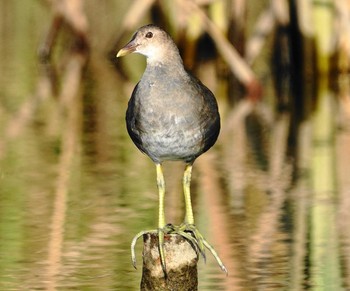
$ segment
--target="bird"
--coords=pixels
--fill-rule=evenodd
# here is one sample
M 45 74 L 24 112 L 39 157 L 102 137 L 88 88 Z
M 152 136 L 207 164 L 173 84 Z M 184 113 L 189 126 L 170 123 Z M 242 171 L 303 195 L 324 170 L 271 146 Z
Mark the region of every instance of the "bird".
M 227 274 L 227 270 L 214 249 L 204 238 L 196 227 L 192 207 L 190 189 L 193 162 L 201 155 L 214 145 L 220 132 L 220 116 L 217 102 L 213 93 L 196 78 L 186 71 L 179 51 L 174 41 L 168 33 L 156 25 L 150 24 L 138 28 L 129 42 L 117 52 L 117 58 L 133 53 L 137 53 L 146 57 L 146 68 L 140 80 L 135 87 L 129 100 L 126 115 L 126 127 L 130 137 L 138 149 L 149 157 L 154 163 L 156 167 L 157 184 L 159 199 L 158 228 L 154 230 L 142 231 L 135 236 L 131 244 L 132 262 L 136 269 L 136 259 L 134 249 L 137 239 L 147 232 L 158 233 L 160 260 L 164 272 L 166 275 L 166 265 L 163 245 L 165 234 L 176 233 L 188 238 L 205 259 L 205 247 L 209 249 L 214 256 L 222 270 Z M 182 180 L 185 204 L 185 218 L 183 223 L 178 226 L 166 224 L 164 207 L 165 189 L 165 181 L 161 164 L 166 161 L 182 161 L 186 164 Z

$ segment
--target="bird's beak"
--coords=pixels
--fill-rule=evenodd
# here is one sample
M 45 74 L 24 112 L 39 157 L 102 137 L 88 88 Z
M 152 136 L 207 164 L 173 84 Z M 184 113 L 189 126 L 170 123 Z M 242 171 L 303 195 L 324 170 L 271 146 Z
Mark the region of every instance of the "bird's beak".
M 130 42 L 121 49 L 118 52 L 116 56 L 117 58 L 120 57 L 127 55 L 131 53 L 135 52 L 138 45 L 134 40 L 131 40 Z

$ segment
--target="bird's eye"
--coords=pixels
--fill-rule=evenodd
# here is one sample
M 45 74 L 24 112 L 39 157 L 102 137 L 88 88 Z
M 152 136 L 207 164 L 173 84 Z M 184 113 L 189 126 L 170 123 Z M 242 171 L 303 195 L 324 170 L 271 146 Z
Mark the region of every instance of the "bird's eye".
M 152 32 L 148 32 L 146 35 L 146 38 L 152 38 L 153 37 L 153 33 Z

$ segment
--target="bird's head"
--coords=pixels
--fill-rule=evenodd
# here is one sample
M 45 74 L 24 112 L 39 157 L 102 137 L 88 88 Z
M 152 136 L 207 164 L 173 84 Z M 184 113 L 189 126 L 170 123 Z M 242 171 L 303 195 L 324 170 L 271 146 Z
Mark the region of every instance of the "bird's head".
M 179 55 L 178 49 L 169 35 L 165 31 L 158 27 L 154 25 L 150 24 L 142 27 L 137 30 L 130 41 L 117 53 L 117 57 L 121 57 L 131 53 L 138 53 L 142 55 L 146 56 L 148 63 L 161 63 L 165 61 L 173 55 Z

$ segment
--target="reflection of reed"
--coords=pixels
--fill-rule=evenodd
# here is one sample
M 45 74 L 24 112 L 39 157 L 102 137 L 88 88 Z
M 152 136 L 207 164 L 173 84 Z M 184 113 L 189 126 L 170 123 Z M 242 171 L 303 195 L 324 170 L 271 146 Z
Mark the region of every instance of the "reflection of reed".
M 269 170 L 269 176 L 264 178 L 268 180 L 268 188 L 271 194 L 270 200 L 264 211 L 260 215 L 258 219 L 258 224 L 256 232 L 251 236 L 248 254 L 251 268 L 254 269 L 259 267 L 264 261 L 266 257 L 266 251 L 271 251 L 272 247 L 277 245 L 279 236 L 279 222 L 281 217 L 283 204 L 286 198 L 285 191 L 290 185 L 290 174 L 284 162 L 287 146 L 287 140 L 289 125 L 289 115 L 282 115 L 277 122 L 272 132 L 274 142 L 270 147 Z M 284 252 L 287 250 L 278 250 Z M 282 256 L 285 257 L 286 253 Z
M 35 114 L 39 104 L 50 96 L 47 82 L 44 82 L 46 78 L 42 78 L 38 83 L 37 91 L 34 95 L 30 96 L 26 102 L 24 102 L 16 114 L 9 119 L 6 129 L 2 138 L 0 141 L 0 159 L 5 156 L 7 148 L 7 143 L 21 135 L 28 124 L 32 119 Z M 2 113 L 0 107 L 0 115 Z
M 344 276 L 344 281 L 346 286 L 350 286 L 350 255 L 350 234 L 349 230 L 350 214 L 350 174 L 349 176 L 350 154 L 343 154 L 349 152 L 350 144 L 350 139 L 349 130 L 345 132 L 338 137 L 337 146 L 337 151 L 338 155 L 337 157 L 338 165 L 337 170 L 340 175 L 339 178 L 339 210 L 337 218 L 338 222 L 340 238 L 339 237 L 340 244 L 341 258 L 343 259 L 343 263 L 345 271 L 342 273 L 349 274 L 346 276 Z
M 210 236 L 213 240 L 212 242 L 228 271 L 228 276 L 225 280 L 222 276 L 223 285 L 226 286 L 226 290 L 240 290 L 240 277 L 238 267 L 232 259 L 234 250 L 231 246 L 229 237 L 230 235 L 227 217 L 227 211 L 224 207 L 222 201 L 224 196 L 223 193 L 216 161 L 219 160 L 217 156 L 212 150 L 199 158 L 196 164 L 200 174 L 199 185 L 204 198 L 205 209 L 200 210 L 206 213 L 209 225 L 208 229 L 211 231 Z M 219 273 L 219 267 L 217 269 Z
M 313 137 L 311 167 L 311 185 L 313 193 L 313 203 L 310 212 L 309 230 L 310 234 L 310 282 L 317 288 L 321 288 L 328 285 L 330 289 L 337 290 L 341 289 L 342 284 L 341 279 L 341 269 L 339 243 L 338 234 L 336 228 L 336 213 L 337 209 L 336 200 L 337 187 L 338 181 L 336 180 L 335 139 L 335 128 L 333 108 L 334 104 L 332 95 L 329 91 L 327 78 L 320 78 L 317 99 L 317 104 L 313 118 Z
M 307 234 L 308 230 L 307 225 L 309 196 L 308 181 L 306 181 L 305 175 L 299 178 L 298 182 L 291 191 L 290 195 L 293 200 L 293 223 L 292 244 L 291 251 L 292 255 L 290 259 L 290 290 L 296 290 L 300 289 L 305 279 L 305 259 L 307 255 L 307 251 L 306 248 L 308 240 Z M 304 171 L 308 168 L 310 157 L 311 131 L 310 122 L 305 122 L 299 126 L 297 134 L 299 138 L 298 153 L 298 160 L 296 161 L 298 168 Z
M 57 290 L 58 278 L 61 266 L 63 238 L 64 238 L 64 226 L 66 218 L 66 210 L 67 198 L 74 159 L 79 140 L 81 107 L 81 94 L 80 90 L 83 70 L 87 59 L 87 46 L 85 32 L 86 34 L 87 24 L 85 15 L 82 10 L 83 5 L 81 0 L 67 1 L 53 1 L 53 8 L 56 15 L 53 20 L 53 24 L 58 30 L 60 26 L 56 27 L 57 14 L 62 17 L 74 33 L 76 47 L 71 51 L 63 74 L 61 91 L 59 95 L 60 105 L 57 111 L 67 113 L 67 116 L 63 120 L 61 143 L 61 152 L 58 169 L 58 173 L 51 225 L 51 230 L 48 248 L 48 262 L 46 290 Z M 45 48 L 46 55 L 44 57 L 50 58 L 52 47 L 55 42 L 52 38 L 52 33 L 48 33 L 49 42 L 44 42 L 50 46 Z
M 242 205 L 244 197 L 244 190 L 246 182 L 245 172 L 244 168 L 246 164 L 246 159 L 247 143 L 244 128 L 244 121 L 247 115 L 253 111 L 253 104 L 247 100 L 243 100 L 232 110 L 230 112 L 226 119 L 220 138 L 223 148 L 223 166 L 225 171 L 227 187 L 230 195 L 230 206 L 235 209 L 240 209 Z
M 59 271 L 61 264 L 62 247 L 66 214 L 66 204 L 70 178 L 75 154 L 77 149 L 79 132 L 81 101 L 81 93 L 79 92 L 81 75 L 82 68 L 85 60 L 78 55 L 72 55 L 64 80 L 65 88 L 62 93 L 61 97 L 67 101 L 67 105 L 68 114 L 62 137 L 61 151 L 56 188 L 51 225 L 51 230 L 48 248 L 47 290 L 56 290 Z
M 319 201 L 310 201 L 310 176 L 294 176 L 295 180 L 291 192 L 287 194 L 290 200 L 285 201 L 284 190 L 288 182 L 284 175 L 288 176 L 288 172 L 283 173 L 283 178 L 279 181 L 273 177 L 279 173 L 283 154 L 278 152 L 282 145 L 269 149 L 269 146 L 275 144 L 273 135 L 265 148 L 266 152 L 279 154 L 279 157 L 270 157 L 269 162 L 275 158 L 275 163 L 270 165 L 270 172 L 263 172 L 250 165 L 252 154 L 244 123 L 247 116 L 253 112 L 260 104 L 253 105 L 245 100 L 235 104 L 227 113 L 223 111 L 229 107 L 226 103 L 227 96 L 225 91 L 230 84 L 227 80 L 228 68 L 224 66 L 220 58 L 216 58 L 205 82 L 209 87 L 216 88 L 223 84 L 225 85 L 216 90 L 223 119 L 223 127 L 218 146 L 199 159 L 195 166 L 194 174 L 200 173 L 200 180 L 197 186 L 205 195 L 207 203 L 213 203 L 217 211 L 221 212 L 212 215 L 214 220 L 227 226 L 225 230 L 232 229 L 231 237 L 227 237 L 229 233 L 220 233 L 218 241 L 208 238 L 217 249 L 226 264 L 230 264 L 234 267 L 229 266 L 229 281 L 232 276 L 238 280 L 245 280 L 247 285 L 255 287 L 257 280 L 263 283 L 276 280 L 274 274 L 280 271 L 289 276 L 288 280 L 291 284 L 290 290 L 299 290 L 311 283 L 305 281 L 313 276 L 313 270 L 310 266 L 309 252 L 314 251 L 314 264 L 317 264 L 316 255 L 321 256 L 322 246 L 317 245 L 317 241 L 309 243 L 310 233 L 321 227 L 338 227 L 338 232 L 334 234 L 339 243 L 339 255 L 335 252 L 328 252 L 334 257 L 339 256 L 340 264 L 341 278 L 345 287 L 350 286 L 350 234 L 349 230 L 350 212 L 350 185 L 349 174 L 350 157 L 348 153 L 350 148 L 349 131 L 341 131 L 336 143 L 336 157 L 332 157 L 334 148 L 330 147 L 327 156 L 334 161 L 336 169 L 336 192 L 340 195 L 335 197 L 332 213 L 329 213 L 333 224 L 323 224 L 325 217 L 316 212 L 314 208 L 310 211 L 310 204 L 315 205 Z M 32 170 L 37 169 L 36 161 L 45 161 L 45 165 L 50 166 L 50 161 L 45 153 L 39 156 L 33 156 L 30 147 L 33 141 L 38 144 L 38 148 L 53 149 L 47 147 L 42 138 L 36 138 L 35 133 L 41 132 L 42 124 L 50 124 L 50 122 L 57 122 L 59 128 L 54 137 L 61 139 L 59 173 L 57 179 L 57 188 L 55 194 L 54 214 L 51 219 L 52 231 L 50 235 L 50 266 L 45 275 L 49 280 L 53 279 L 50 288 L 54 289 L 57 277 L 64 270 L 68 284 L 82 278 L 82 270 L 75 267 L 71 268 L 69 255 L 75 255 L 87 273 L 101 263 L 100 257 L 96 265 L 87 264 L 86 262 L 95 251 L 100 251 L 104 258 L 110 259 L 110 264 L 105 269 L 107 273 L 111 273 L 110 286 L 138 276 L 135 272 L 125 272 L 125 262 L 129 259 L 126 245 L 128 241 L 125 231 L 127 223 L 122 223 L 123 227 L 116 227 L 119 220 L 105 222 L 103 218 L 94 224 L 89 223 L 92 229 L 91 234 L 81 240 L 81 244 L 74 240 L 71 244 L 72 248 L 65 241 L 64 257 L 68 253 L 66 262 L 60 266 L 62 255 L 61 250 L 64 237 L 64 225 L 66 218 L 67 195 L 70 188 L 69 183 L 73 162 L 70 158 L 77 149 L 76 142 L 79 137 L 79 128 L 70 127 L 70 125 L 79 126 L 71 120 L 79 118 L 80 110 L 80 93 L 74 92 L 74 87 L 79 86 L 80 80 L 72 72 L 84 62 L 78 55 L 72 56 L 68 53 L 66 43 L 71 44 L 71 38 L 66 35 L 57 42 L 57 38 L 60 37 L 62 31 L 70 33 L 76 20 L 69 21 L 69 25 L 60 25 L 70 18 L 77 18 L 81 28 L 85 26 L 82 16 L 76 14 L 76 7 L 84 3 L 80 0 L 47 0 L 39 2 L 28 10 L 17 4 L 22 1 L 2 1 L 0 5 L 5 15 L 11 15 L 15 17 L 5 17 L 1 20 L 3 31 L 0 49 L 4 56 L 2 63 L 2 85 L 7 86 L 6 81 L 11 81 L 10 87 L 15 85 L 15 94 L 7 90 L 8 96 L 2 94 L 3 99 L 0 105 L 0 117 L 4 122 L 0 140 L 0 154 L 1 158 L 10 153 L 8 161 L 12 164 L 10 168 L 23 169 L 22 164 L 29 165 Z M 240 15 L 233 16 L 232 11 L 240 11 L 235 5 L 247 5 L 248 2 L 227 0 L 213 1 L 194 1 L 213 23 L 220 28 L 220 33 L 225 34 L 229 40 L 237 48 L 243 45 L 245 52 L 245 57 L 247 64 L 253 67 L 259 78 L 269 81 L 270 76 L 266 69 L 271 63 L 269 59 L 271 40 L 275 35 L 275 26 L 282 23 L 273 5 L 289 3 L 291 12 L 287 15 L 294 15 L 290 20 L 290 24 L 298 31 L 284 30 L 290 37 L 290 46 L 297 48 L 296 53 L 291 59 L 294 65 L 300 65 L 296 74 L 302 73 L 301 78 L 307 82 L 299 85 L 289 84 L 301 94 L 295 94 L 293 101 L 289 103 L 283 109 L 294 112 L 297 117 L 308 118 L 310 104 L 314 96 L 310 84 L 317 71 L 312 65 L 312 59 L 316 55 L 310 45 L 315 36 L 315 32 L 312 13 L 313 6 L 320 10 L 328 10 L 336 16 L 333 23 L 327 27 L 333 27 L 331 37 L 338 55 L 336 61 L 331 62 L 332 70 L 338 68 L 342 74 L 338 84 L 340 102 L 334 112 L 340 108 L 341 113 L 347 112 L 347 119 L 350 115 L 349 78 L 349 12 L 350 2 L 346 0 L 327 1 L 331 4 L 320 5 L 319 0 L 315 6 L 309 1 L 300 0 L 287 2 L 278 0 L 256 2 L 257 5 L 245 7 Z M 110 180 L 115 179 L 116 167 L 123 170 L 128 169 L 128 175 L 133 176 L 133 171 L 138 173 L 148 165 L 148 160 L 144 158 L 140 159 L 138 154 L 133 157 L 133 149 L 131 144 L 125 144 L 123 119 L 126 96 L 131 96 L 122 92 L 124 89 L 129 91 L 130 81 L 122 82 L 120 74 L 101 73 L 100 68 L 107 67 L 102 58 L 102 54 L 106 51 L 106 39 L 109 39 L 114 32 L 130 34 L 142 22 L 152 20 L 160 25 L 164 25 L 178 41 L 185 33 L 187 38 L 194 29 L 201 30 L 196 37 L 202 37 L 204 32 L 204 26 L 198 25 L 198 18 L 194 17 L 196 8 L 187 7 L 190 11 L 190 17 L 186 17 L 179 5 L 187 5 L 187 1 L 170 1 L 137 0 L 133 1 L 102 1 L 85 1 L 87 7 L 90 11 L 89 16 L 92 23 L 90 36 L 95 40 L 93 48 L 95 58 L 86 75 L 94 81 L 87 83 L 89 87 L 88 97 L 95 98 L 92 103 L 94 113 L 84 111 L 89 122 L 97 120 L 97 127 L 93 128 L 90 124 L 86 126 L 87 130 L 94 130 L 93 142 L 97 143 L 98 161 L 107 161 L 110 156 L 117 157 L 109 168 L 101 173 L 101 168 L 96 168 L 94 159 L 87 169 L 96 172 L 105 179 Z M 122 178 L 117 187 L 106 185 L 109 183 L 93 184 L 103 192 L 113 193 L 113 197 L 122 198 L 121 211 L 127 208 L 133 218 L 140 216 L 146 217 L 148 212 L 138 210 L 151 209 L 152 205 L 156 203 L 156 196 L 153 191 L 153 179 L 146 180 L 145 175 L 139 174 L 140 182 L 134 184 L 131 179 Z M 44 46 L 40 50 L 42 62 L 50 62 L 44 58 L 51 55 L 51 50 L 55 43 L 64 47 L 52 56 L 53 64 L 42 63 L 40 68 L 51 69 L 45 66 L 58 64 L 57 69 L 62 71 L 53 77 L 61 78 L 61 73 L 66 74 L 65 79 L 58 84 L 47 75 L 38 77 L 36 91 L 23 97 L 22 90 L 23 84 L 29 88 L 33 79 L 28 81 L 28 70 L 23 77 L 21 72 L 24 67 L 30 67 L 27 62 L 34 55 L 35 31 L 42 31 L 43 27 L 50 27 Z M 288 152 L 295 161 L 296 170 L 309 170 L 311 165 L 310 161 L 313 153 L 311 144 L 312 132 L 311 122 L 303 120 L 295 126 L 295 130 L 290 132 L 290 141 L 299 148 L 296 152 Z M 174 177 L 173 172 L 180 173 L 177 164 L 167 172 L 169 187 L 173 191 L 168 193 L 167 202 L 168 215 L 178 222 L 182 217 L 182 213 L 178 204 L 181 190 L 179 181 L 181 177 Z M 108 242 L 103 240 L 103 235 L 113 235 L 117 231 L 125 241 L 125 248 L 123 248 L 124 260 L 120 259 L 118 251 L 116 263 L 110 257 L 111 250 L 103 249 L 103 244 Z M 268 260 L 275 262 L 273 257 L 279 254 L 276 249 L 283 251 L 285 258 L 291 263 L 287 271 L 279 269 L 280 265 L 257 265 Z M 282 241 L 291 249 L 287 254 L 280 244 L 281 230 L 277 228 L 284 225 L 286 219 L 292 228 L 287 230 L 292 240 Z M 238 39 L 229 34 L 230 26 L 234 25 L 238 18 L 244 22 L 241 34 L 242 38 Z M 18 260 L 18 268 L 25 268 L 40 269 L 35 265 L 29 265 L 28 252 L 23 251 L 22 258 Z M 57 22 L 46 23 L 46 18 L 39 19 L 38 15 L 43 16 L 52 8 L 51 4 L 60 6 L 53 14 Z M 2 187 L 10 187 L 8 176 L 7 166 L 5 162 L 2 169 Z M 195 42 L 199 39 L 188 40 L 179 42 L 185 55 L 189 53 L 184 51 L 197 45 L 187 41 Z M 23 217 L 28 220 L 24 224 L 36 222 L 39 216 L 31 212 L 23 212 Z M 330 167 L 313 165 L 319 176 L 320 183 L 314 183 L 317 187 L 327 179 L 322 179 L 321 170 L 330 170 Z M 37 182 L 37 180 L 32 183 L 38 191 L 44 193 L 47 186 L 44 181 Z M 33 17 L 33 26 L 23 27 L 23 15 Z M 29 188 L 24 197 L 30 197 L 30 200 L 37 200 L 38 196 Z M 269 97 L 261 101 L 272 109 L 273 107 L 274 97 Z M 28 249 L 28 239 L 21 240 L 12 240 L 13 244 L 23 243 L 23 250 Z M 11 74 L 6 68 L 18 67 L 18 59 L 20 63 L 20 68 L 16 75 Z M 216 17 L 213 13 L 212 7 L 218 3 L 224 6 L 223 10 L 216 10 Z M 211 168 L 212 162 L 219 163 L 223 171 L 218 173 L 216 168 Z M 198 62 L 198 50 L 192 53 L 192 63 Z M 90 144 L 84 143 L 84 150 L 90 162 L 91 155 L 87 150 Z M 11 48 L 18 48 L 18 44 L 22 44 L 20 52 L 25 52 L 26 58 Z M 216 268 L 218 281 L 225 282 L 225 278 Z M 146 207 L 133 192 L 140 193 L 147 204 Z M 21 181 L 23 176 L 25 181 L 27 173 L 23 171 L 18 179 L 21 185 L 26 185 Z M 220 179 L 224 180 L 224 184 L 218 189 L 217 175 L 221 175 Z M 98 209 L 98 216 L 106 217 L 105 209 Z M 137 219 L 127 220 L 131 227 L 135 227 Z M 102 102 L 105 107 L 114 108 L 106 114 L 106 110 L 100 108 Z M 26 280 L 23 284 L 23 290 L 32 288 Z M 328 123 L 321 117 L 319 128 L 323 127 Z M 220 199 L 227 199 L 231 205 L 224 206 Z M 272 196 L 266 195 L 265 191 L 269 186 L 272 191 Z M 226 254 L 226 249 L 220 249 L 228 243 L 230 254 Z M 77 82 L 72 86 L 68 72 L 72 73 L 71 77 Z M 343 125 L 348 130 L 350 122 L 343 120 Z M 39 231 L 46 228 L 42 225 L 34 224 Z M 201 63 L 199 71 L 209 71 Z M 16 112 L 12 111 L 14 107 L 8 108 L 8 104 L 16 106 Z M 147 176 L 153 177 L 153 171 L 147 171 Z M 311 214 L 319 216 L 310 222 Z M 319 25 L 320 37 L 325 32 Z M 214 158 L 215 154 L 221 155 L 217 162 Z M 43 173 L 37 171 L 36 175 L 46 177 Z M 34 275 L 29 278 L 34 281 L 39 279 Z M 79 227 L 79 223 L 75 222 L 72 227 Z M 276 50 L 283 51 L 277 43 Z M 274 190 L 274 180 L 279 182 Z M 214 231 L 219 231 L 220 227 L 214 226 Z M 158 14 L 154 17 L 155 6 L 156 6 Z M 268 93 L 270 89 L 269 85 L 264 88 Z M 91 245 L 100 247 L 95 249 L 91 250 Z M 297 174 L 304 174 L 306 171 L 298 171 Z M 333 115 L 330 119 L 334 121 L 337 117 Z M 114 240 L 118 247 L 119 238 Z M 113 59 L 115 56 L 115 47 L 113 47 Z M 84 106 L 90 100 L 84 99 Z M 64 3 L 68 3 L 69 7 L 64 8 Z M 323 205 L 319 209 L 324 209 L 328 205 Z M 33 239 L 33 231 L 28 237 Z M 260 145 L 259 141 L 255 139 L 256 145 Z M 301 60 L 293 57 L 300 57 L 304 54 Z M 279 127 L 285 121 L 280 120 Z M 336 71 L 331 71 L 333 78 Z M 115 203 L 115 199 L 110 198 L 111 202 Z M 205 210 L 212 211 L 212 209 L 206 207 Z M 253 249 L 252 254 L 246 250 Z M 61 128 L 65 131 L 62 137 Z M 89 189 L 93 194 L 97 191 Z M 24 34 L 31 37 L 23 38 Z M 227 198 L 220 195 L 228 194 Z M 42 246 L 37 244 L 34 249 Z M 79 252 L 74 251 L 80 246 Z M 210 87 L 213 81 L 217 83 Z M 216 37 L 220 42 L 220 35 Z M 39 121 L 32 124 L 32 120 Z M 47 142 L 47 135 L 43 138 Z M 21 157 L 19 164 L 17 157 Z M 282 222 L 280 215 L 284 215 Z M 5 258 L 1 258 L 4 266 L 4 262 Z M 289 74 L 291 68 L 287 67 Z M 80 237 L 78 233 L 74 238 Z M 56 99 L 50 98 L 57 95 Z M 118 216 L 123 216 L 118 211 Z M 205 213 L 204 210 L 197 214 Z M 239 44 L 241 40 L 245 44 Z M 258 286 L 262 289 L 266 286 Z M 71 12 L 62 13 L 66 10 Z M 15 209 L 21 210 L 20 206 Z M 75 272 L 69 273 L 70 269 Z M 31 32 L 27 33 L 29 27 Z M 209 196 L 219 194 L 215 197 Z M 33 71 L 33 76 L 37 75 Z M 22 155 L 27 159 L 22 159 Z M 20 144 L 21 148 L 16 147 Z M 2 203 L 3 208 L 6 204 Z M 35 230 L 34 235 L 38 234 Z M 28 42 L 30 38 L 34 39 Z M 44 8 L 39 5 L 43 4 Z M 111 240 L 107 241 L 112 244 Z M 298 14 L 297 18 L 294 14 Z M 295 119 L 291 123 L 295 123 Z M 209 257 L 209 261 L 213 260 Z
M 246 121 L 249 116 L 255 116 L 257 122 L 262 122 L 271 126 L 272 131 L 269 140 L 274 142 L 268 142 L 268 161 L 267 165 L 268 173 L 261 171 L 254 171 L 254 186 L 260 188 L 265 189 L 271 194 L 268 199 L 268 203 L 258 216 L 256 229 L 253 234 L 248 234 L 249 237 L 244 240 L 244 244 L 247 245 L 247 267 L 250 272 L 243 275 L 250 283 L 253 289 L 263 285 L 264 276 L 259 275 L 262 264 L 265 270 L 269 265 L 265 265 L 266 259 L 277 260 L 282 257 L 287 257 L 287 250 L 284 246 L 283 241 L 283 236 L 280 231 L 280 221 L 286 196 L 286 189 L 290 187 L 291 179 L 291 168 L 286 167 L 285 160 L 288 142 L 288 137 L 290 122 L 289 114 L 283 114 L 278 117 L 274 125 L 272 127 L 272 113 L 263 106 L 254 106 L 254 104 L 246 100 L 241 102 L 231 111 L 226 120 L 221 137 L 221 141 L 223 144 L 223 164 L 226 174 L 225 180 L 227 184 L 230 195 L 231 208 L 242 211 L 244 207 L 245 194 L 251 175 L 245 175 L 252 170 L 247 166 L 247 157 L 250 153 L 248 139 L 254 138 L 253 142 L 260 147 L 260 151 L 264 151 L 264 140 L 259 139 L 260 135 L 264 136 L 263 131 L 252 137 L 246 135 L 252 134 L 245 127 Z M 259 164 L 259 160 L 255 160 L 259 167 L 265 168 L 264 165 Z M 274 252 L 273 257 L 267 254 Z

